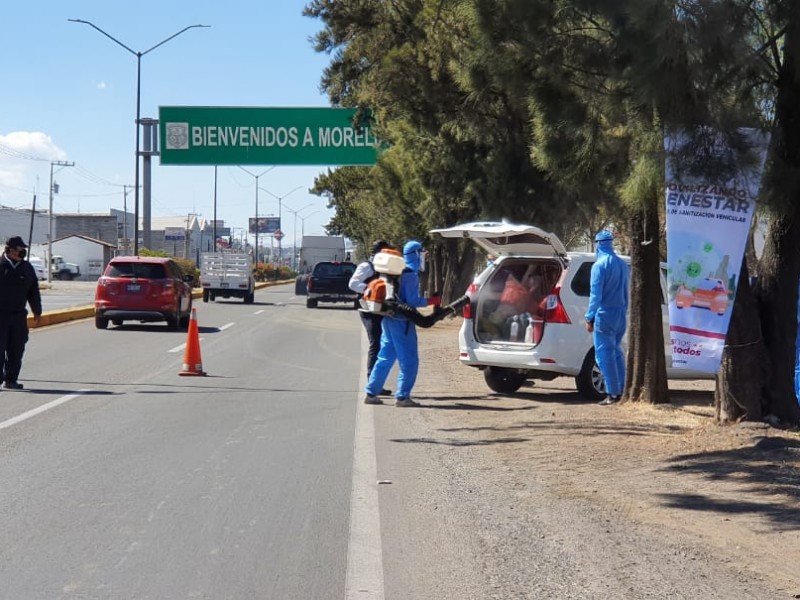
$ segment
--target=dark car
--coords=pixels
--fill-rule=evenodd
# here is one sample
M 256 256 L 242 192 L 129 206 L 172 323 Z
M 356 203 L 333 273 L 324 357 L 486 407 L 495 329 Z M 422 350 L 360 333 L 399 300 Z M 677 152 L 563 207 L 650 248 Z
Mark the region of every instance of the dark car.
M 311 308 L 316 308 L 319 302 L 328 302 L 335 303 L 340 302 L 351 303 L 355 309 L 359 307 L 359 295 L 349 289 L 349 281 L 356 269 L 356 264 L 348 262 L 340 262 L 322 261 L 316 263 L 311 274 L 306 281 L 307 291 L 306 307 Z
M 191 275 L 185 275 L 178 265 L 170 258 L 125 256 L 112 259 L 98 281 L 95 296 L 95 321 L 97 329 L 106 329 L 110 320 L 117 327 L 127 320 L 146 322 L 166 321 L 169 327 L 175 329 L 188 326 L 192 306 Z

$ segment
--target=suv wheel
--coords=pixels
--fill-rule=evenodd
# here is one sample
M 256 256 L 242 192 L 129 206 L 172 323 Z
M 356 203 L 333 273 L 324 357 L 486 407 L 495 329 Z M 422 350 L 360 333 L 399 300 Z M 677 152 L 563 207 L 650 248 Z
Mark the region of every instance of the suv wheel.
M 486 367 L 483 372 L 485 380 L 489 388 L 496 392 L 504 394 L 511 394 L 519 390 L 526 378 L 524 374 L 514 369 L 498 367 Z
M 179 328 L 182 330 L 188 329 L 189 324 L 191 319 L 192 305 L 191 298 L 189 304 L 186 314 L 179 318 Z
M 95 324 L 97 329 L 105 329 L 108 327 L 109 319 L 105 317 L 97 316 L 95 318 Z
M 318 303 L 317 299 L 315 299 L 307 298 L 306 303 L 306 307 L 309 308 L 317 308 Z
M 171 314 L 166 317 L 166 320 L 168 328 L 174 330 L 179 330 L 181 322 L 180 304 L 179 302 L 176 306 L 174 314 Z
M 575 380 L 578 392 L 584 397 L 592 401 L 599 401 L 606 397 L 605 384 L 602 373 L 596 363 L 594 347 L 587 354 L 583 362 L 581 370 Z
M 307 295 L 307 275 L 301 275 L 296 278 L 295 285 L 295 295 Z

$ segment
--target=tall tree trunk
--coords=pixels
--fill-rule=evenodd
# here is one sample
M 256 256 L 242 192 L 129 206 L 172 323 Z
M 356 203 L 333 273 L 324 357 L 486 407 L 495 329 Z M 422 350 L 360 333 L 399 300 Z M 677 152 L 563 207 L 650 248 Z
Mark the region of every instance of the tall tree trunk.
M 662 324 L 662 296 L 660 276 L 658 199 L 655 195 L 647 201 L 647 205 L 636 210 L 631 219 L 631 274 L 626 387 L 624 395 L 626 400 L 657 404 L 669 402 Z
M 444 284 L 442 290 L 442 303 L 449 303 L 463 295 L 475 277 L 475 258 L 476 254 L 473 241 L 468 240 L 464 241 L 457 238 L 443 238 L 442 243 L 442 255 L 445 268 L 444 275 Z
M 736 292 L 732 315 L 714 396 L 716 420 L 721 423 L 737 422 L 742 420 L 757 421 L 763 418 L 761 393 L 768 374 L 767 359 L 759 321 L 751 316 L 756 310 L 756 302 L 750 286 L 748 263 L 746 255 L 743 259 Z
M 764 388 L 765 412 L 777 416 L 783 421 L 795 424 L 800 423 L 800 412 L 794 390 L 795 349 L 797 326 L 798 288 L 798 272 L 800 268 L 800 215 L 796 208 L 791 214 L 775 217 L 769 227 L 764 250 L 759 267 L 759 278 L 756 290 L 761 329 L 766 347 L 767 361 L 770 371 Z
M 793 390 L 798 283 L 800 272 L 800 3 L 794 2 L 791 6 L 784 46 L 783 62 L 777 82 L 776 121 L 772 139 L 770 169 L 765 186 L 765 194 L 773 211 L 759 268 L 759 282 L 756 289 L 762 328 L 771 373 L 764 389 L 766 400 L 766 412 L 790 423 L 800 423 L 800 410 Z

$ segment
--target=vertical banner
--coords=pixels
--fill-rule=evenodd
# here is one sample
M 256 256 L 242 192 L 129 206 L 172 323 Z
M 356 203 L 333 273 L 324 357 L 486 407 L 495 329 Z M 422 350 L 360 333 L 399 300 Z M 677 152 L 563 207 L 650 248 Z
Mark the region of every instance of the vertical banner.
M 672 349 L 672 367 L 712 373 L 718 372 L 729 324 L 743 256 L 759 190 L 769 137 L 759 129 L 741 130 L 753 157 L 735 169 L 733 176 L 723 183 L 710 176 L 681 173 L 680 164 L 686 164 L 686 148 L 693 141 L 679 132 L 665 135 L 666 165 L 666 214 L 670 336 Z M 734 155 L 721 136 L 717 136 L 708 152 L 716 159 Z

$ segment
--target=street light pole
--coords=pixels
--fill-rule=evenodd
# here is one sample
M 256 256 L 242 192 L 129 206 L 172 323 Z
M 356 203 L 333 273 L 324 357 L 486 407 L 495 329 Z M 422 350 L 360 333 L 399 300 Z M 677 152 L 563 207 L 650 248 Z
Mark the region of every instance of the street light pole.
M 304 236 L 304 228 L 305 220 L 310 217 L 319 212 L 321 211 L 317 210 L 304 217 L 300 217 L 301 221 L 301 228 L 302 226 L 301 233 L 301 240 Z
M 241 166 L 239 166 L 240 169 L 255 178 L 256 187 L 255 192 L 255 245 L 254 262 L 258 264 L 258 232 L 259 226 L 258 215 L 259 211 L 258 202 L 258 194 L 259 188 L 258 183 L 258 179 L 265 174 L 276 167 L 271 167 L 258 174 L 253 173 Z
M 281 196 L 279 196 L 266 189 L 262 188 L 264 191 L 274 198 L 278 200 L 278 205 L 279 209 L 278 214 L 279 226 L 282 227 L 281 217 L 282 215 L 282 201 L 287 197 L 293 193 L 303 188 L 303 186 L 298 186 Z M 282 262 L 282 253 L 281 238 L 278 238 L 278 258 L 279 262 Z
M 297 270 L 297 241 L 296 237 L 297 227 L 296 228 L 297 222 L 298 214 L 307 208 L 313 206 L 313 203 L 310 203 L 300 209 L 294 210 L 287 206 L 286 208 L 294 215 L 293 236 L 293 255 L 292 266 L 295 271 Z
M 68 21 L 87 25 L 93 28 L 138 58 L 137 60 L 136 118 L 135 123 L 136 130 L 135 139 L 135 177 L 134 237 L 134 255 L 138 255 L 139 203 L 139 167 L 140 145 L 140 133 L 141 85 L 141 58 L 145 55 L 168 42 L 191 28 L 207 28 L 211 26 L 198 24 L 188 26 L 166 38 L 145 51 L 135 51 L 91 22 L 80 19 L 68 19 Z

